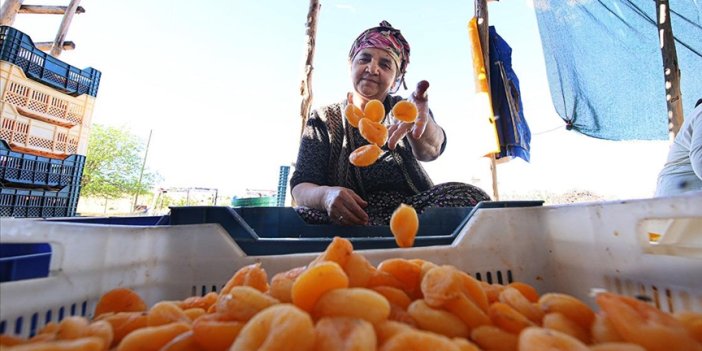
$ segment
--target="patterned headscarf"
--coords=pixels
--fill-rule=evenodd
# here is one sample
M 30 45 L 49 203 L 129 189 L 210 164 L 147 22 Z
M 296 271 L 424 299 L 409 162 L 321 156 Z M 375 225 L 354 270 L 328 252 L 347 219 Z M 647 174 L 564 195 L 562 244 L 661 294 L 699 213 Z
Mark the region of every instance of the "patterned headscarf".
M 351 62 L 357 53 L 366 48 L 376 48 L 383 49 L 389 52 L 395 61 L 398 69 L 398 76 L 402 76 L 405 72 L 406 68 L 409 63 L 410 46 L 399 30 L 393 28 L 391 24 L 386 21 L 382 21 L 379 26 L 368 29 L 361 33 L 354 42 L 349 52 L 349 59 Z

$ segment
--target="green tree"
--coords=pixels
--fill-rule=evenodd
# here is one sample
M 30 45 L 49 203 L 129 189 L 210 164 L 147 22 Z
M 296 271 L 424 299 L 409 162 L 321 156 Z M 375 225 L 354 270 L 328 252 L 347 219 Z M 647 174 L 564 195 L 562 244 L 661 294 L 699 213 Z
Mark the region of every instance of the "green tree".
M 147 193 L 153 186 L 159 176 L 145 168 L 142 179 L 139 185 L 139 177 L 143 161 L 144 142 L 125 129 L 93 124 L 89 140 L 81 187 L 81 195 L 112 199 L 135 194 L 138 190 L 140 194 Z

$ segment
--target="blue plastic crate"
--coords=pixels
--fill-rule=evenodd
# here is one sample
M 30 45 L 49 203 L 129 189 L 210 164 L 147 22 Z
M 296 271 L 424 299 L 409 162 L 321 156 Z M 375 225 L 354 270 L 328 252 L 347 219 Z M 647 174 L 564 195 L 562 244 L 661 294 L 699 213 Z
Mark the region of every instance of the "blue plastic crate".
M 60 218 L 53 221 L 112 225 L 147 226 L 174 225 L 190 225 L 212 223 L 220 225 L 247 255 L 273 255 L 324 251 L 335 235 L 349 239 L 357 249 L 372 249 L 397 248 L 396 242 L 388 226 L 359 226 L 317 225 L 307 224 L 292 207 L 251 207 L 235 208 L 220 206 L 184 206 L 171 208 L 169 215 L 161 216 L 86 218 Z M 461 230 L 474 214 L 483 209 L 497 208 L 541 206 L 543 201 L 497 201 L 481 202 L 474 207 L 442 208 L 430 208 L 419 216 L 420 227 L 415 240 L 414 246 L 450 245 L 457 237 Z
M 12 151 L 4 141 L 0 140 L 0 186 L 7 187 L 12 186 L 26 188 L 40 188 L 48 190 L 60 190 L 69 185 L 76 185 L 80 184 L 86 157 L 82 155 L 72 155 L 62 159 L 57 159 L 33 155 L 31 154 Z
M 237 208 L 206 206 L 188 206 L 184 207 L 172 207 L 167 224 L 178 225 L 213 223 L 221 225 L 236 242 L 241 249 L 249 255 L 270 255 L 324 251 L 335 235 L 349 239 L 357 249 L 373 249 L 396 248 L 397 244 L 388 226 L 361 226 L 315 225 L 308 224 L 290 207 L 255 207 Z M 480 203 L 474 207 L 450 208 L 432 208 L 419 215 L 419 229 L 413 246 L 450 245 L 457 237 L 461 229 L 477 211 L 488 208 L 526 207 L 543 205 L 543 201 L 491 201 Z
M 62 91 L 73 96 L 88 94 L 96 97 L 101 76 L 101 72 L 93 68 L 80 69 L 70 65 L 38 49 L 28 35 L 14 28 L 7 26 L 0 26 L 0 60 L 9 62 L 18 66 L 24 71 L 27 77 Z
M 49 273 L 50 262 L 51 258 L 51 246 L 47 243 L 5 243 L 0 245 L 0 283 L 36 278 L 47 277 Z
M 79 195 L 80 185 L 69 185 L 58 191 L 28 189 L 16 188 L 0 188 L 0 217 L 34 218 L 65 217 L 70 217 L 75 216 Z

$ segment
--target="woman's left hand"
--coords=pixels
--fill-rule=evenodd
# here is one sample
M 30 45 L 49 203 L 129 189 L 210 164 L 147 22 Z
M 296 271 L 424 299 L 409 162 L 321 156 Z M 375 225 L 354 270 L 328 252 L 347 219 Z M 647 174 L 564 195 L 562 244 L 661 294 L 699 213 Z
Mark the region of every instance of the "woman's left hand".
M 390 126 L 388 129 L 388 148 L 394 150 L 398 142 L 407 135 L 411 133 L 411 137 L 415 139 L 420 139 L 423 135 L 431 119 L 429 115 L 428 98 L 426 94 L 426 91 L 430 84 L 425 80 L 418 82 L 417 88 L 410 96 L 408 100 L 412 102 L 417 106 L 418 114 L 417 119 L 412 123 L 400 122 Z

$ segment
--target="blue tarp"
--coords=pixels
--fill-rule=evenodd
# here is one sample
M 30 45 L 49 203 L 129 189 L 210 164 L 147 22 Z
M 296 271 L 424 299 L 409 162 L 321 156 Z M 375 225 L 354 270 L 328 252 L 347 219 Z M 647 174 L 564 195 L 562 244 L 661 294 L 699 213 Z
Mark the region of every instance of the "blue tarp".
M 554 107 L 567 126 L 586 135 L 609 140 L 664 140 L 668 138 L 667 110 L 665 84 L 657 24 L 656 2 L 651 0 L 577 0 L 565 1 L 535 0 L 535 7 Z M 681 91 L 684 112 L 692 111 L 694 104 L 702 95 L 702 4 L 697 0 L 669 0 L 669 4 L 681 78 Z
M 519 157 L 528 162 L 530 158 L 530 147 L 531 133 L 523 112 L 519 82 L 518 78 L 512 67 L 511 58 L 512 49 L 496 31 L 494 26 L 489 26 L 490 83 L 492 107 L 496 118 L 496 128 L 498 135 L 500 147 L 500 153 L 496 154 L 496 158 L 509 157 Z

